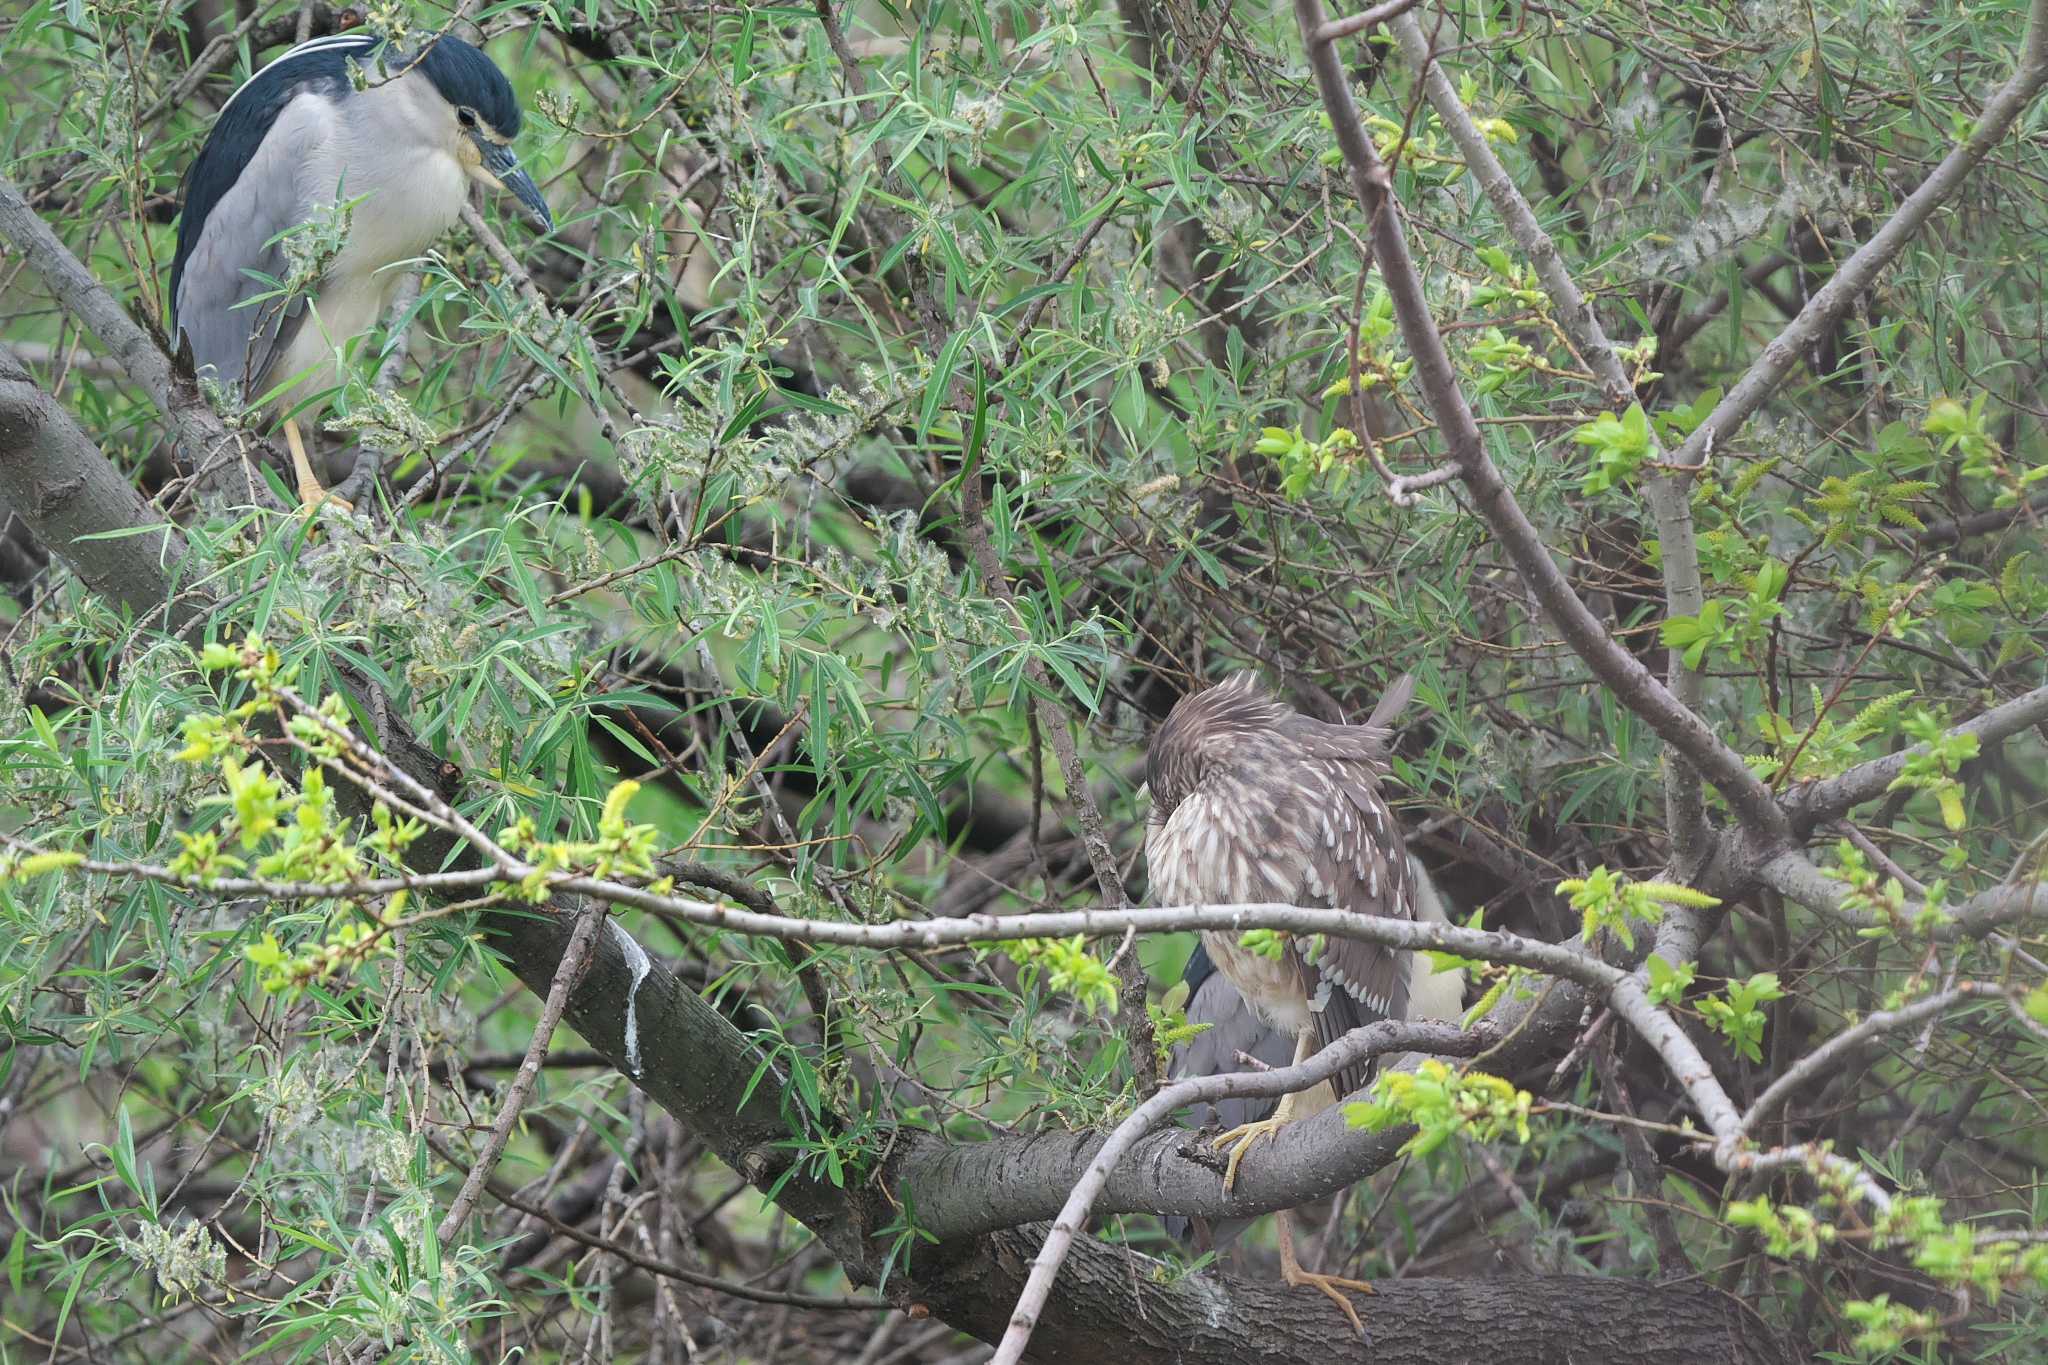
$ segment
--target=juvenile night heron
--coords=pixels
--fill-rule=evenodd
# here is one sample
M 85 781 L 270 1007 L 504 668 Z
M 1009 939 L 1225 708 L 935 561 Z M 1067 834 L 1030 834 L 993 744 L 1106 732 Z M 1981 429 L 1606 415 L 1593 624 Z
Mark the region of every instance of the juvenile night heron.
M 1414 919 L 1419 888 L 1396 820 L 1378 792 L 1395 720 L 1413 693 L 1407 676 L 1389 690 L 1364 726 L 1318 722 L 1269 697 L 1248 672 L 1182 699 L 1154 734 L 1146 764 L 1152 802 L 1145 849 L 1154 901 L 1160 905 L 1276 902 Z M 1409 1014 L 1411 955 L 1352 940 L 1284 938 L 1277 958 L 1246 949 L 1237 934 L 1204 931 L 1201 946 L 1259 1023 L 1293 1039 L 1296 1063 L 1358 1026 Z M 1339 1074 L 1336 1085 L 1284 1098 L 1273 1116 L 1241 1123 L 1216 1142 L 1232 1147 L 1224 1184 L 1231 1187 L 1243 1154 L 1261 1137 L 1366 1085 L 1373 1068 L 1359 1063 Z M 1314 1286 L 1337 1303 L 1362 1332 L 1344 1289 L 1371 1293 L 1369 1284 L 1302 1270 L 1294 1253 L 1290 1222 L 1284 1211 L 1278 1221 L 1282 1274 L 1289 1284 Z
M 511 192 L 549 229 L 553 224 L 545 201 L 509 146 L 521 126 L 521 111 L 509 82 L 488 56 L 459 38 L 441 34 L 408 54 L 394 50 L 378 35 L 358 32 L 320 38 L 297 46 L 259 71 L 224 104 L 202 150 L 188 172 L 171 279 L 174 342 L 189 340 L 195 368 L 254 402 L 276 390 L 279 411 L 292 408 L 290 393 L 324 391 L 338 385 L 341 348 L 380 320 L 404 277 L 395 265 L 418 256 L 459 217 L 472 181 Z M 302 297 L 281 297 L 274 282 L 288 275 L 287 234 L 346 205 L 350 231 L 318 282 Z M 301 497 L 309 507 L 328 496 L 314 475 L 296 424 L 287 416 L 283 424 Z
M 1237 987 L 1217 969 L 1206 948 L 1198 942 L 1184 969 L 1183 982 L 1187 992 L 1183 1010 L 1187 1023 L 1203 1030 L 1174 1048 L 1167 1068 L 1173 1080 L 1289 1065 L 1296 1053 L 1297 1036 L 1273 1029 L 1252 1010 Z M 1410 954 L 1408 1018 L 1451 1021 L 1462 1016 L 1465 978 L 1461 969 L 1435 970 L 1425 956 Z M 1271 1098 L 1226 1098 L 1190 1105 L 1185 1117 L 1193 1127 L 1239 1129 L 1273 1114 L 1277 1106 Z M 1185 1241 L 1200 1228 L 1203 1249 L 1224 1249 L 1253 1219 L 1196 1220 L 1171 1215 L 1163 1220 L 1168 1236 Z M 1440 892 L 1421 864 L 1411 853 L 1407 862 L 1416 887 L 1417 920 L 1447 924 L 1452 922 Z M 1335 1102 L 1334 1088 L 1327 1082 L 1297 1099 L 1292 1114 L 1296 1119 L 1318 1112 Z M 1409 1053 L 1387 1060 L 1388 1069 L 1408 1069 L 1419 1063 L 1422 1055 Z

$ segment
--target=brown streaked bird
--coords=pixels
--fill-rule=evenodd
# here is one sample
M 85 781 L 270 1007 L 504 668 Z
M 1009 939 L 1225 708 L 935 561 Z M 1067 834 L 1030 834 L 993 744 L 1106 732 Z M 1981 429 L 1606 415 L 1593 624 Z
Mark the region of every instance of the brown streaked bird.
M 1145 844 L 1154 903 L 1211 905 L 1274 902 L 1414 920 L 1418 895 L 1399 825 L 1379 792 L 1395 720 L 1413 695 L 1413 679 L 1404 675 L 1391 686 L 1365 725 L 1329 724 L 1303 715 L 1265 693 L 1251 673 L 1240 673 L 1212 688 L 1184 697 L 1156 731 L 1147 754 L 1147 779 L 1152 801 Z M 1202 932 L 1203 948 L 1262 1023 L 1295 1038 L 1294 1061 L 1304 1060 L 1356 1027 L 1409 1014 L 1410 954 L 1352 940 L 1284 938 L 1278 959 L 1245 949 L 1236 933 Z M 1285 1123 L 1314 1114 L 1369 1082 L 1373 1065 L 1360 1062 L 1305 1095 L 1288 1095 L 1271 1117 L 1237 1126 L 1215 1142 L 1232 1148 L 1224 1180 L 1229 1189 L 1245 1151 Z M 1371 1293 L 1370 1284 L 1303 1270 L 1295 1257 L 1289 1215 L 1277 1215 L 1282 1275 L 1290 1285 L 1312 1285 L 1335 1301 L 1362 1335 L 1362 1323 L 1343 1289 Z

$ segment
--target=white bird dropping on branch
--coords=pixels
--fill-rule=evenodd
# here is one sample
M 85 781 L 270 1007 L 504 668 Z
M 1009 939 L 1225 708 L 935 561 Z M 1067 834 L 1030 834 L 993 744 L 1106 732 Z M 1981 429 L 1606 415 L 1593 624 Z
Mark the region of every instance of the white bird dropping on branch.
M 637 1079 L 642 1073 L 636 1008 L 638 991 L 653 967 L 646 950 L 613 918 L 607 915 L 607 923 L 632 971 L 632 982 L 629 988 L 623 1034 L 626 1066 L 629 1075 Z

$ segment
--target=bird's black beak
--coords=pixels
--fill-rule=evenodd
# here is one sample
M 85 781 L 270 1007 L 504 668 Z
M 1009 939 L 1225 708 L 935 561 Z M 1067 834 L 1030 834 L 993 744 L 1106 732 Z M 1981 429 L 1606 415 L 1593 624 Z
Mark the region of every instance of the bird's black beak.
M 511 192 L 530 212 L 545 233 L 553 230 L 551 212 L 537 185 L 526 171 L 519 166 L 518 158 L 509 146 L 472 134 L 481 154 L 483 168 L 505 189 Z

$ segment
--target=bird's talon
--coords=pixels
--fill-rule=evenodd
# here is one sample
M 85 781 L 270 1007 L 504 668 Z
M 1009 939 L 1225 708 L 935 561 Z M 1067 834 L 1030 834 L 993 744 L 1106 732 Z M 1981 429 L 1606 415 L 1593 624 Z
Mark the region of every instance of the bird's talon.
M 1281 1120 L 1270 1118 L 1236 1127 L 1222 1134 L 1210 1143 L 1213 1151 L 1234 1143 L 1227 1164 L 1223 1182 L 1226 1193 L 1233 1189 L 1239 1165 L 1245 1154 L 1262 1138 L 1269 1137 L 1283 1125 Z
M 302 504 L 302 512 L 309 517 L 319 510 L 322 505 L 330 504 L 343 513 L 352 513 L 354 508 L 352 503 L 335 492 L 315 486 L 308 488 L 302 486 L 299 491 Z
M 1377 1293 L 1369 1282 L 1328 1275 L 1296 1269 L 1290 1275 L 1283 1267 L 1283 1277 L 1289 1284 L 1297 1287 L 1312 1286 L 1330 1298 L 1342 1310 L 1360 1339 L 1364 1339 L 1366 1335 L 1362 1321 L 1356 1309 L 1344 1291 L 1370 1295 Z

